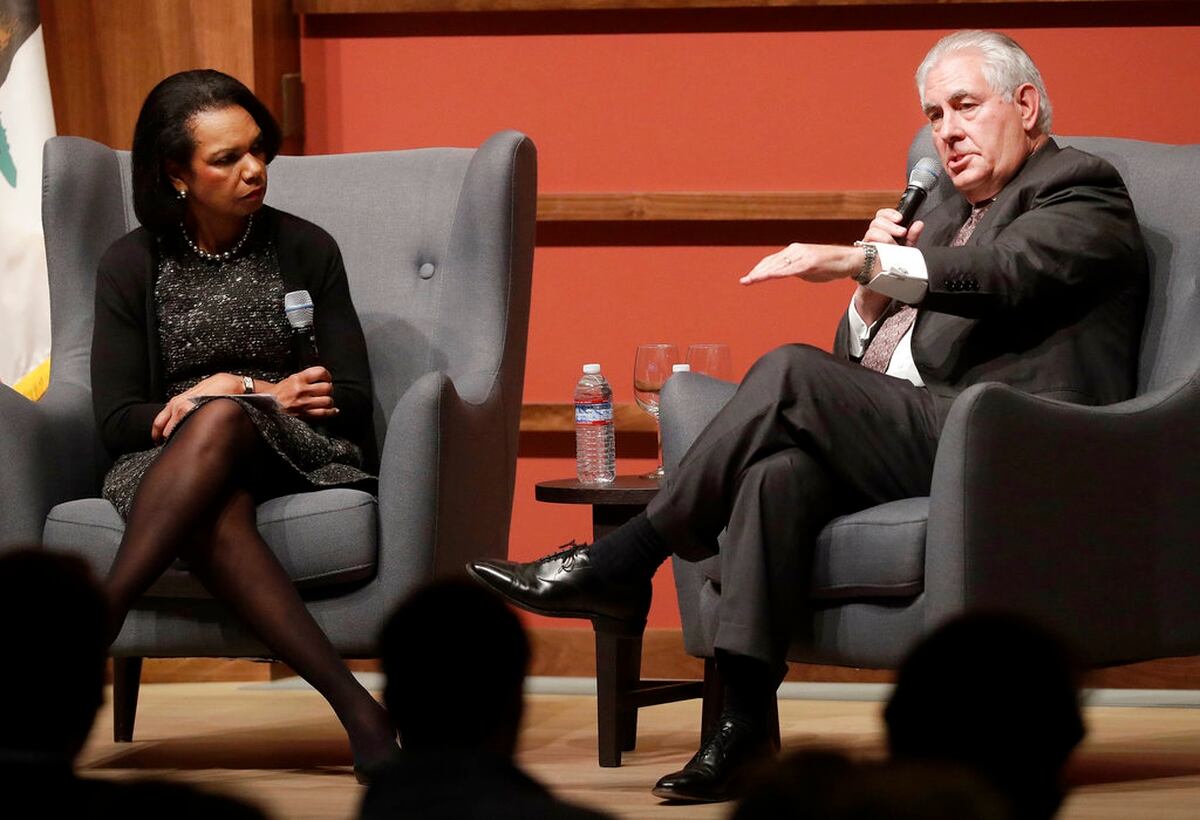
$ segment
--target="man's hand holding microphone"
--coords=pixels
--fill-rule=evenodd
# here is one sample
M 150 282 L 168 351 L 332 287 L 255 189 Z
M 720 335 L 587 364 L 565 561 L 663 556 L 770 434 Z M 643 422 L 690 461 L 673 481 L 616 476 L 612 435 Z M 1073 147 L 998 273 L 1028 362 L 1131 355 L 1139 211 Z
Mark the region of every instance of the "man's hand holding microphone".
M 778 278 L 797 277 L 810 282 L 825 282 L 845 278 L 857 278 L 859 286 L 854 296 L 855 307 L 866 323 L 871 324 L 890 302 L 890 297 L 870 290 L 864 284 L 881 271 L 880 262 L 873 258 L 871 270 L 864 270 L 868 260 L 867 251 L 860 247 L 798 243 L 792 243 L 780 251 L 765 257 L 748 273 L 739 279 L 739 283 L 748 285 Z M 918 161 L 910 175 L 909 183 L 896 208 L 879 209 L 868 228 L 861 242 L 879 244 L 915 244 L 924 227 L 923 221 L 912 221 L 915 213 L 940 176 L 941 166 L 937 160 L 927 157 Z

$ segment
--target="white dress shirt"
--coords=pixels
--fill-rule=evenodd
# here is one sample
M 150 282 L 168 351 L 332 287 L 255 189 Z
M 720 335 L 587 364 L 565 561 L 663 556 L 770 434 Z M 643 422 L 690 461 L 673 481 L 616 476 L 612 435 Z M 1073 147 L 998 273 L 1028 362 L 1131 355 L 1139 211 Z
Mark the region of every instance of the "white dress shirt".
M 908 304 L 916 304 L 924 298 L 928 285 L 928 271 L 922 253 L 918 248 L 881 243 L 872 243 L 878 252 L 882 270 L 865 287 Z M 918 387 L 925 386 L 912 355 L 912 337 L 915 321 L 901 339 L 887 367 L 886 375 L 906 379 Z M 848 308 L 849 334 L 849 354 L 856 358 L 861 358 L 872 331 L 878 322 L 868 325 L 857 312 L 852 298 Z

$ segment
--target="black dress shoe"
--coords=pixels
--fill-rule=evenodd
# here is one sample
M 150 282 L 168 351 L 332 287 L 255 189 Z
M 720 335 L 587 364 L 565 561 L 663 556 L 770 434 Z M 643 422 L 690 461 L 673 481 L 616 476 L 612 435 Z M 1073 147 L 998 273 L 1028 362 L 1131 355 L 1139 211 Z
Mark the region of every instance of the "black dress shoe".
M 496 560 L 475 561 L 467 564 L 469 574 L 515 605 L 535 613 L 555 617 L 574 617 L 590 619 L 596 630 L 640 635 L 644 629 L 651 597 L 650 578 L 624 582 L 602 577 L 591 563 L 586 544 L 576 544 L 572 541 L 559 551 L 536 561 L 524 563 Z
M 665 800 L 693 802 L 720 802 L 740 796 L 746 776 L 755 763 L 769 756 L 773 750 L 767 732 L 736 719 L 723 716 L 697 752 L 683 769 L 661 778 L 651 791 L 654 795 Z

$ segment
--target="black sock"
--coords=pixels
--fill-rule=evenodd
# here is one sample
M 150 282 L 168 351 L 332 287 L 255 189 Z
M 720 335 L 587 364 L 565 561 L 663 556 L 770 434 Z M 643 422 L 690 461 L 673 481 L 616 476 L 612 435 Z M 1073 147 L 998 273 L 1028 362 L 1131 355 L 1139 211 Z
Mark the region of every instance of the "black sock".
M 591 563 L 603 577 L 626 580 L 651 577 L 659 566 L 671 555 L 671 551 L 661 536 L 655 530 L 643 511 L 614 531 L 596 541 L 588 551 Z
M 775 707 L 775 693 L 782 679 L 782 672 L 786 672 L 786 665 L 777 668 L 766 662 L 750 657 L 718 650 L 716 658 L 723 689 L 723 704 L 722 717 L 739 720 L 756 729 L 766 732 L 771 712 Z

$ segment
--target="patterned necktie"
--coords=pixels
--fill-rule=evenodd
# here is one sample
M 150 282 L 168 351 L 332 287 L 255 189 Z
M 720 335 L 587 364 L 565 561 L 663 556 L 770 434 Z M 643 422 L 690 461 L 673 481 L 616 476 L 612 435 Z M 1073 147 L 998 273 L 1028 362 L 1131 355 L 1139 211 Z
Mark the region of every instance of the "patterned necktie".
M 876 334 L 869 344 L 860 362 L 863 367 L 885 374 L 896 349 L 916 318 L 917 309 L 909 305 L 905 305 L 885 320 Z M 991 200 L 973 207 L 970 214 L 949 245 L 956 248 L 966 243 L 990 206 Z

